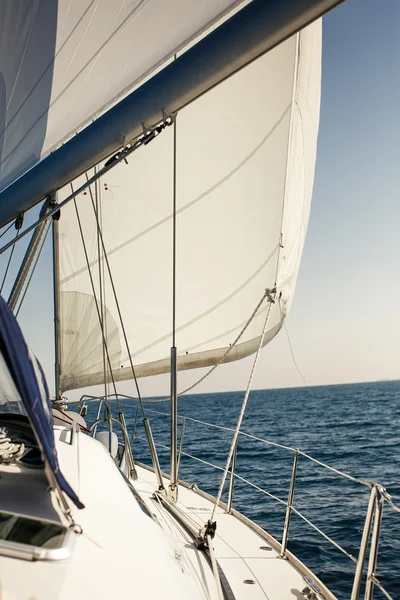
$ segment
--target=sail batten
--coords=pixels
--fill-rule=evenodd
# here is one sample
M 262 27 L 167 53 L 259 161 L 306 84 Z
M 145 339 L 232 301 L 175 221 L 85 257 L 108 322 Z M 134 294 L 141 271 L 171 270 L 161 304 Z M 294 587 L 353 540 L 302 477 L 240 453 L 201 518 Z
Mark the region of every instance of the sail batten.
M 180 112 L 177 119 L 177 173 L 176 337 L 178 352 L 178 370 L 190 369 L 243 358 L 257 349 L 268 303 L 266 299 L 248 324 L 249 319 L 266 290 L 277 287 L 277 300 L 271 307 L 265 343 L 269 342 L 280 329 L 291 303 L 311 200 L 318 126 L 321 55 L 321 24 L 317 22 L 216 87 Z M 168 128 L 150 144 L 136 152 L 128 165 L 120 164 L 102 178 L 98 189 L 102 216 L 102 234 L 137 376 L 142 377 L 170 371 L 169 350 L 171 345 L 172 249 L 173 131 Z M 62 356 L 68 357 L 60 368 L 63 390 L 103 383 L 101 333 L 83 251 L 77 230 L 76 214 L 72 206 L 63 208 L 60 222 L 60 302 L 62 309 Z M 132 378 L 130 362 L 103 256 L 98 257 L 97 232 L 90 195 L 82 192 L 77 199 L 90 268 L 99 300 L 99 260 L 106 273 L 103 292 L 104 311 L 107 315 L 107 336 L 114 380 L 119 381 Z M 75 190 L 84 180 L 84 176 L 72 183 Z M 60 191 L 60 200 L 70 193 L 67 188 Z

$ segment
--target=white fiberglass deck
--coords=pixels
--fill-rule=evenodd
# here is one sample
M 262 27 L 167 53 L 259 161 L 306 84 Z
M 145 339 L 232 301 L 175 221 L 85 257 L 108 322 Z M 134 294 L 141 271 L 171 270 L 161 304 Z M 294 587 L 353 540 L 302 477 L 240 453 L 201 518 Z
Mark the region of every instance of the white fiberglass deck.
M 155 493 L 158 487 L 154 473 L 143 466 L 137 466 L 138 479 L 131 484 L 142 497 L 154 519 L 144 513 L 106 449 L 101 443 L 81 432 L 74 433 L 64 428 L 56 428 L 56 443 L 61 468 L 85 505 L 85 510 L 70 507 L 76 523 L 82 527 L 83 533 L 74 535 L 75 544 L 68 559 L 56 561 L 27 560 L 0 555 L 0 600 L 91 600 L 101 600 L 133 598 L 152 600 L 162 597 L 166 600 L 217 600 L 219 594 L 208 554 L 194 545 L 194 537 L 211 515 L 213 499 L 199 491 L 180 485 L 178 503 L 172 506 Z M 228 514 L 220 507 L 216 510 L 217 532 L 213 542 L 226 600 L 276 600 L 305 599 L 307 584 L 303 577 L 313 575 L 291 557 L 298 569 L 287 560 L 280 558 L 276 548 L 276 541 L 236 512 Z M 0 491 L 5 491 L 17 481 L 18 510 L 25 514 L 38 515 L 37 508 L 32 511 L 30 492 L 32 476 L 23 482 L 24 474 L 16 469 L 0 480 Z M 42 473 L 34 472 L 41 500 L 32 502 L 45 508 L 47 519 L 49 510 L 59 512 L 56 502 L 49 506 L 47 485 Z M 6 501 L 9 496 L 3 494 L 0 498 L 0 510 L 12 509 Z M 324 599 L 331 600 L 335 598 L 324 588 Z
M 276 600 L 305 599 L 303 591 L 308 584 L 300 573 L 288 560 L 280 558 L 279 554 L 272 546 L 268 535 L 260 530 L 253 524 L 249 525 L 238 513 L 228 514 L 222 507 L 218 507 L 215 516 L 217 523 L 216 535 L 213 542 L 218 563 L 232 591 L 232 598 L 239 600 Z M 180 486 L 177 508 L 190 519 L 194 527 L 200 529 L 210 517 L 213 506 L 212 499 L 195 490 Z M 138 478 L 134 486 L 160 521 L 180 535 L 185 536 L 185 532 L 159 503 L 151 497 L 157 487 L 154 472 L 137 465 Z M 324 598 L 334 598 L 328 590 L 324 589 Z M 191 542 L 191 537 L 186 533 L 188 546 Z M 203 574 L 205 580 L 204 587 L 206 587 L 207 576 Z M 321 582 L 314 578 L 316 583 L 321 586 Z M 167 488 L 169 482 L 166 479 L 164 483 Z M 308 571 L 305 576 L 313 576 Z M 299 562 L 300 568 L 305 568 Z M 199 559 L 194 557 L 194 561 Z

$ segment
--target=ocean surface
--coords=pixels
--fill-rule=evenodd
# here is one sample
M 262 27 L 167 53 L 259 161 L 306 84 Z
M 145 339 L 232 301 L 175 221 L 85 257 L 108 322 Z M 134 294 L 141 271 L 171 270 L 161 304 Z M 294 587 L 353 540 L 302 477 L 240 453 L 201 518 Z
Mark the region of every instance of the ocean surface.
M 400 506 L 400 381 L 269 390 L 256 390 L 251 393 L 242 431 L 267 440 L 302 450 L 316 459 L 364 481 L 381 483 L 392 496 L 394 503 Z M 294 500 L 295 508 L 353 556 L 357 558 L 369 497 L 369 488 L 339 476 L 300 455 L 298 463 Z M 292 514 L 288 546 L 340 599 L 350 598 L 355 565 L 351 560 L 331 544 L 296 514 Z M 242 436 L 239 441 L 236 473 L 286 502 L 293 463 L 293 452 Z M 235 427 L 244 392 L 232 392 L 186 396 L 179 400 L 179 415 L 227 427 Z M 400 598 L 400 515 L 385 502 L 376 575 L 393 598 Z M 277 501 L 236 479 L 232 505 L 281 541 L 286 508 Z M 233 432 L 208 427 L 188 419 L 185 428 L 183 451 L 208 463 L 224 467 Z M 182 455 L 180 478 L 216 496 L 222 471 Z M 168 403 L 146 404 L 162 469 L 169 471 L 169 440 L 169 416 L 152 411 L 168 412 Z M 140 417 L 133 444 L 134 459 L 151 464 Z M 131 433 L 136 413 L 136 404 L 123 400 L 128 429 Z M 385 598 L 376 588 L 374 598 Z M 223 499 L 227 497 L 227 484 Z

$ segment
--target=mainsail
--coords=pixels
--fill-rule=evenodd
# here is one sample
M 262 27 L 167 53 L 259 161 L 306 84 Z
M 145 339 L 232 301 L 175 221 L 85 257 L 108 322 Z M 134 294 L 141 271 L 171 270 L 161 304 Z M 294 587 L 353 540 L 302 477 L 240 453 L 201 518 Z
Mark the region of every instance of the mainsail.
M 248 321 L 267 288 L 277 288 L 277 295 L 269 316 L 266 343 L 278 332 L 289 308 L 294 289 L 308 218 L 313 183 L 320 104 L 321 22 L 316 22 L 248 66 L 179 112 L 176 127 L 177 236 L 176 301 L 178 370 L 210 365 L 219 361 Z M 169 371 L 169 350 L 171 345 L 172 253 L 171 236 L 174 132 L 171 126 L 151 143 L 133 154 L 128 165 L 119 164 L 90 191 L 101 207 L 102 233 L 137 376 L 146 376 Z M 75 207 L 71 204 L 63 209 L 59 224 L 60 246 L 61 388 L 65 390 L 103 382 L 102 335 L 80 236 Z M 104 272 L 104 262 L 98 252 L 97 230 L 90 193 L 79 195 L 76 202 L 98 301 L 102 299 L 107 338 L 114 380 L 131 379 L 132 374 L 112 289 L 106 273 L 100 294 L 100 273 Z M 265 301 L 238 343 L 226 357 L 226 361 L 241 358 L 256 350 L 267 310 Z M 58 194 L 61 200 L 72 191 L 69 185 Z M 86 180 L 83 175 L 71 184 L 73 190 Z
M 170 3 L 163 0 L 62 0 L 30 2 L 22 0 L 0 1 L 0 184 L 2 190 L 99 114 L 167 62 L 180 50 L 205 30 L 243 4 L 243 0 L 176 0 Z

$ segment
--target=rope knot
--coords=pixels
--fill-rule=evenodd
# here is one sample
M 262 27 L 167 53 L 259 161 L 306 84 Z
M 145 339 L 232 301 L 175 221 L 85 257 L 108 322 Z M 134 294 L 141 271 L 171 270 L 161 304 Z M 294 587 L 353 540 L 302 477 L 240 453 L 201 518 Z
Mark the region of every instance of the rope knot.
M 208 548 L 208 539 L 214 539 L 216 531 L 216 525 L 217 527 L 216 521 L 209 519 L 199 531 L 199 534 L 194 543 L 198 549 L 203 549 Z
M 265 291 L 267 300 L 270 304 L 274 304 L 275 302 L 275 298 L 277 290 L 276 291 L 276 286 L 272 289 L 267 288 Z
M 5 428 L 0 428 L 0 462 L 4 464 L 10 464 L 17 463 L 21 458 L 25 452 L 25 445 L 22 443 L 14 443 L 9 436 L 8 430 Z

